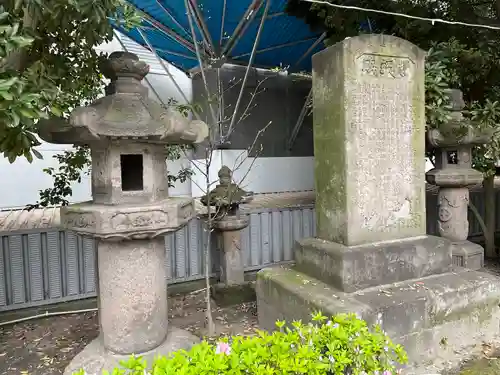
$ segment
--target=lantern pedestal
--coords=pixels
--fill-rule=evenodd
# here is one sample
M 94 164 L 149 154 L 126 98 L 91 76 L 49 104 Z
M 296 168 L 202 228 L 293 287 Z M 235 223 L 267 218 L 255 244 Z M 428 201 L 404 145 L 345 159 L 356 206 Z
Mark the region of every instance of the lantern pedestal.
M 102 333 L 100 336 L 85 347 L 83 351 L 76 356 L 65 370 L 64 375 L 71 375 L 80 369 L 85 368 L 86 374 L 102 375 L 103 370 L 107 370 L 111 373 L 114 368 L 121 368 L 120 362 L 130 359 L 130 354 L 117 354 L 107 350 L 104 344 L 104 339 Z M 137 356 L 141 356 L 150 366 L 154 360 L 159 356 L 165 356 L 178 350 L 188 349 L 200 340 L 197 337 L 187 331 L 174 327 L 170 326 L 167 332 L 166 338 L 161 345 L 150 351 L 139 353 L 133 353 Z

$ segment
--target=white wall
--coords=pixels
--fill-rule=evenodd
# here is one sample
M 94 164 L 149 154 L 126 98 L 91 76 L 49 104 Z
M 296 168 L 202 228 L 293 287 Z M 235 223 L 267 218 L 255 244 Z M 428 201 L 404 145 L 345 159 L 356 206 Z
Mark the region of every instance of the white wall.
M 39 197 L 39 191 L 53 186 L 51 177 L 43 172 L 44 168 L 51 167 L 58 168 L 58 162 L 53 156 L 62 151 L 72 149 L 70 145 L 56 145 L 43 142 L 37 149 L 43 156 L 43 160 L 35 160 L 30 164 L 23 158 L 19 158 L 11 165 L 7 159 L 0 156 L 0 174 L 1 178 L 0 189 L 0 209 L 4 208 L 23 207 L 28 204 L 35 203 Z M 171 83 L 170 79 L 154 55 L 128 38 L 120 36 L 128 51 L 138 54 L 142 60 L 146 61 L 151 67 L 150 73 L 147 80 L 144 84 L 155 89 L 150 91 L 150 97 L 159 100 L 154 91 L 165 101 L 170 97 L 177 99 L 180 103 L 184 103 L 182 96 Z M 81 183 L 73 185 L 73 195 L 69 201 L 73 202 L 85 201 L 91 198 L 90 178 L 84 176 Z M 190 101 L 192 97 L 191 81 L 185 74 L 174 67 L 170 66 L 170 71 Z M 115 38 L 112 42 L 95 48 L 96 50 L 110 53 L 114 51 L 123 50 L 122 44 Z M 191 184 L 189 181 L 183 184 L 179 184 L 171 190 L 171 195 L 190 195 Z M 186 160 L 172 163 L 168 167 L 171 173 L 175 173 L 182 163 L 186 164 Z
M 214 152 L 210 168 L 210 190 L 214 187 L 217 182 L 217 173 L 222 165 L 226 165 L 234 171 L 233 176 L 235 182 L 239 184 L 243 189 L 257 193 L 289 192 L 314 190 L 314 157 L 288 157 L 254 158 L 248 157 L 247 150 L 223 150 Z M 205 175 L 199 172 L 199 169 L 205 171 L 205 165 L 204 160 L 198 160 L 193 163 L 197 165 L 193 169 L 195 173 L 192 179 L 192 197 L 199 197 L 206 193 L 207 189 L 207 185 Z M 426 159 L 426 172 L 434 167 L 431 162 Z

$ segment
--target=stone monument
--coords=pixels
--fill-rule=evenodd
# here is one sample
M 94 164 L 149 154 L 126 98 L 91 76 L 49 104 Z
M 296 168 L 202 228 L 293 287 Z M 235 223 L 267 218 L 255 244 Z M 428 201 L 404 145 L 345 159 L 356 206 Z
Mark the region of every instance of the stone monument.
M 98 296 L 100 336 L 75 357 L 65 371 L 66 375 L 83 368 L 87 375 L 100 375 L 104 369 L 110 371 L 131 354 L 142 355 L 151 365 L 154 355 L 164 355 L 175 350 L 189 347 L 198 339 L 187 332 L 168 325 L 167 299 L 165 233 L 176 230 L 188 222 L 194 215 L 193 201 L 189 198 L 173 198 L 168 196 L 166 160 L 166 146 L 170 144 L 202 142 L 209 132 L 205 123 L 198 121 L 190 121 L 173 108 L 163 108 L 158 102 L 148 99 L 148 89 L 140 83 L 149 71 L 149 66 L 130 53 L 116 52 L 110 55 L 103 70 L 111 81 L 106 90 L 106 95 L 89 106 L 74 109 L 68 123 L 62 120 L 40 123 L 39 133 L 43 140 L 52 143 L 90 145 L 92 161 L 92 201 L 61 208 L 61 223 L 67 229 L 96 238 L 98 257 Z
M 220 284 L 213 285 L 212 294 L 218 305 L 231 305 L 251 301 L 255 299 L 254 289 L 245 281 L 243 255 L 241 247 L 241 231 L 249 225 L 249 216 L 240 214 L 239 209 L 241 204 L 250 202 L 252 198 L 251 194 L 242 189 L 233 182 L 231 169 L 226 166 L 222 166 L 218 173 L 219 183 L 211 192 L 200 199 L 203 204 L 213 206 L 214 229 L 216 230 L 221 255 Z
M 483 174 L 476 170 L 472 169 L 472 146 L 487 143 L 491 140 L 492 134 L 487 131 L 479 131 L 477 127 L 470 127 L 470 121 L 463 118 L 462 111 L 465 105 L 461 91 L 455 89 L 450 92 L 452 109 L 451 120 L 437 129 L 428 130 L 427 138 L 430 145 L 436 149 L 436 167 L 426 173 L 427 182 L 439 186 L 438 199 L 438 229 L 441 236 L 452 241 L 453 264 L 477 270 L 484 266 L 484 250 L 480 245 L 467 241 L 469 230 L 468 212 L 469 196 L 469 187 L 483 182 Z
M 448 239 L 426 235 L 425 194 L 425 149 L 424 52 L 407 41 L 389 35 L 363 35 L 347 39 L 313 56 L 313 99 L 317 238 L 301 239 L 294 248 L 295 264 L 291 267 L 276 267 L 260 270 L 256 286 L 259 323 L 263 329 L 272 330 L 277 319 L 310 321 L 312 311 L 319 310 L 328 315 L 346 312 L 356 313 L 368 322 L 380 324 L 393 340 L 405 346 L 412 364 L 455 355 L 453 350 L 475 344 L 496 335 L 500 321 L 500 283 L 493 275 L 452 267 L 452 244 Z

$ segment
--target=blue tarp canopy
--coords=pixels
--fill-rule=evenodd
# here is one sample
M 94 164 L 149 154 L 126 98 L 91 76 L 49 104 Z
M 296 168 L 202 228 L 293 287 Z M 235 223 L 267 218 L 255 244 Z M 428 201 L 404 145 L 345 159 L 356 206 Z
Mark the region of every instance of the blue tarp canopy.
M 288 15 L 284 12 L 287 0 L 127 0 L 141 12 L 144 20 L 141 28 L 127 30 L 117 27 L 119 31 L 145 47 L 151 46 L 161 58 L 186 72 L 199 66 L 186 6 L 190 9 L 192 22 L 202 59 L 209 63 L 223 58 L 226 62 L 245 65 L 249 63 L 251 53 L 263 16 L 267 11 L 253 63 L 253 66 L 266 68 L 279 67 L 288 68 L 289 72 L 311 71 L 311 56 L 323 48 L 323 34 L 312 31 L 302 20 Z

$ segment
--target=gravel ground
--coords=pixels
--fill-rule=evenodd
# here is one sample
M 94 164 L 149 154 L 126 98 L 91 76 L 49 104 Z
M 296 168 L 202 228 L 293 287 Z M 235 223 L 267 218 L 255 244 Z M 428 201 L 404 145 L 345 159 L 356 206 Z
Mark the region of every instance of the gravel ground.
M 98 320 L 95 312 L 78 314 L 48 317 L 7 326 L 0 328 L 0 375 L 57 375 L 62 374 L 64 369 L 74 356 L 78 353 L 92 340 L 98 336 Z M 205 305 L 202 294 L 172 297 L 170 303 L 170 319 L 172 324 L 188 330 L 201 337 L 206 336 L 205 325 Z M 214 307 L 213 312 L 216 328 L 216 336 L 243 334 L 247 335 L 252 334 L 257 326 L 256 307 L 254 303 L 250 303 L 222 309 Z

